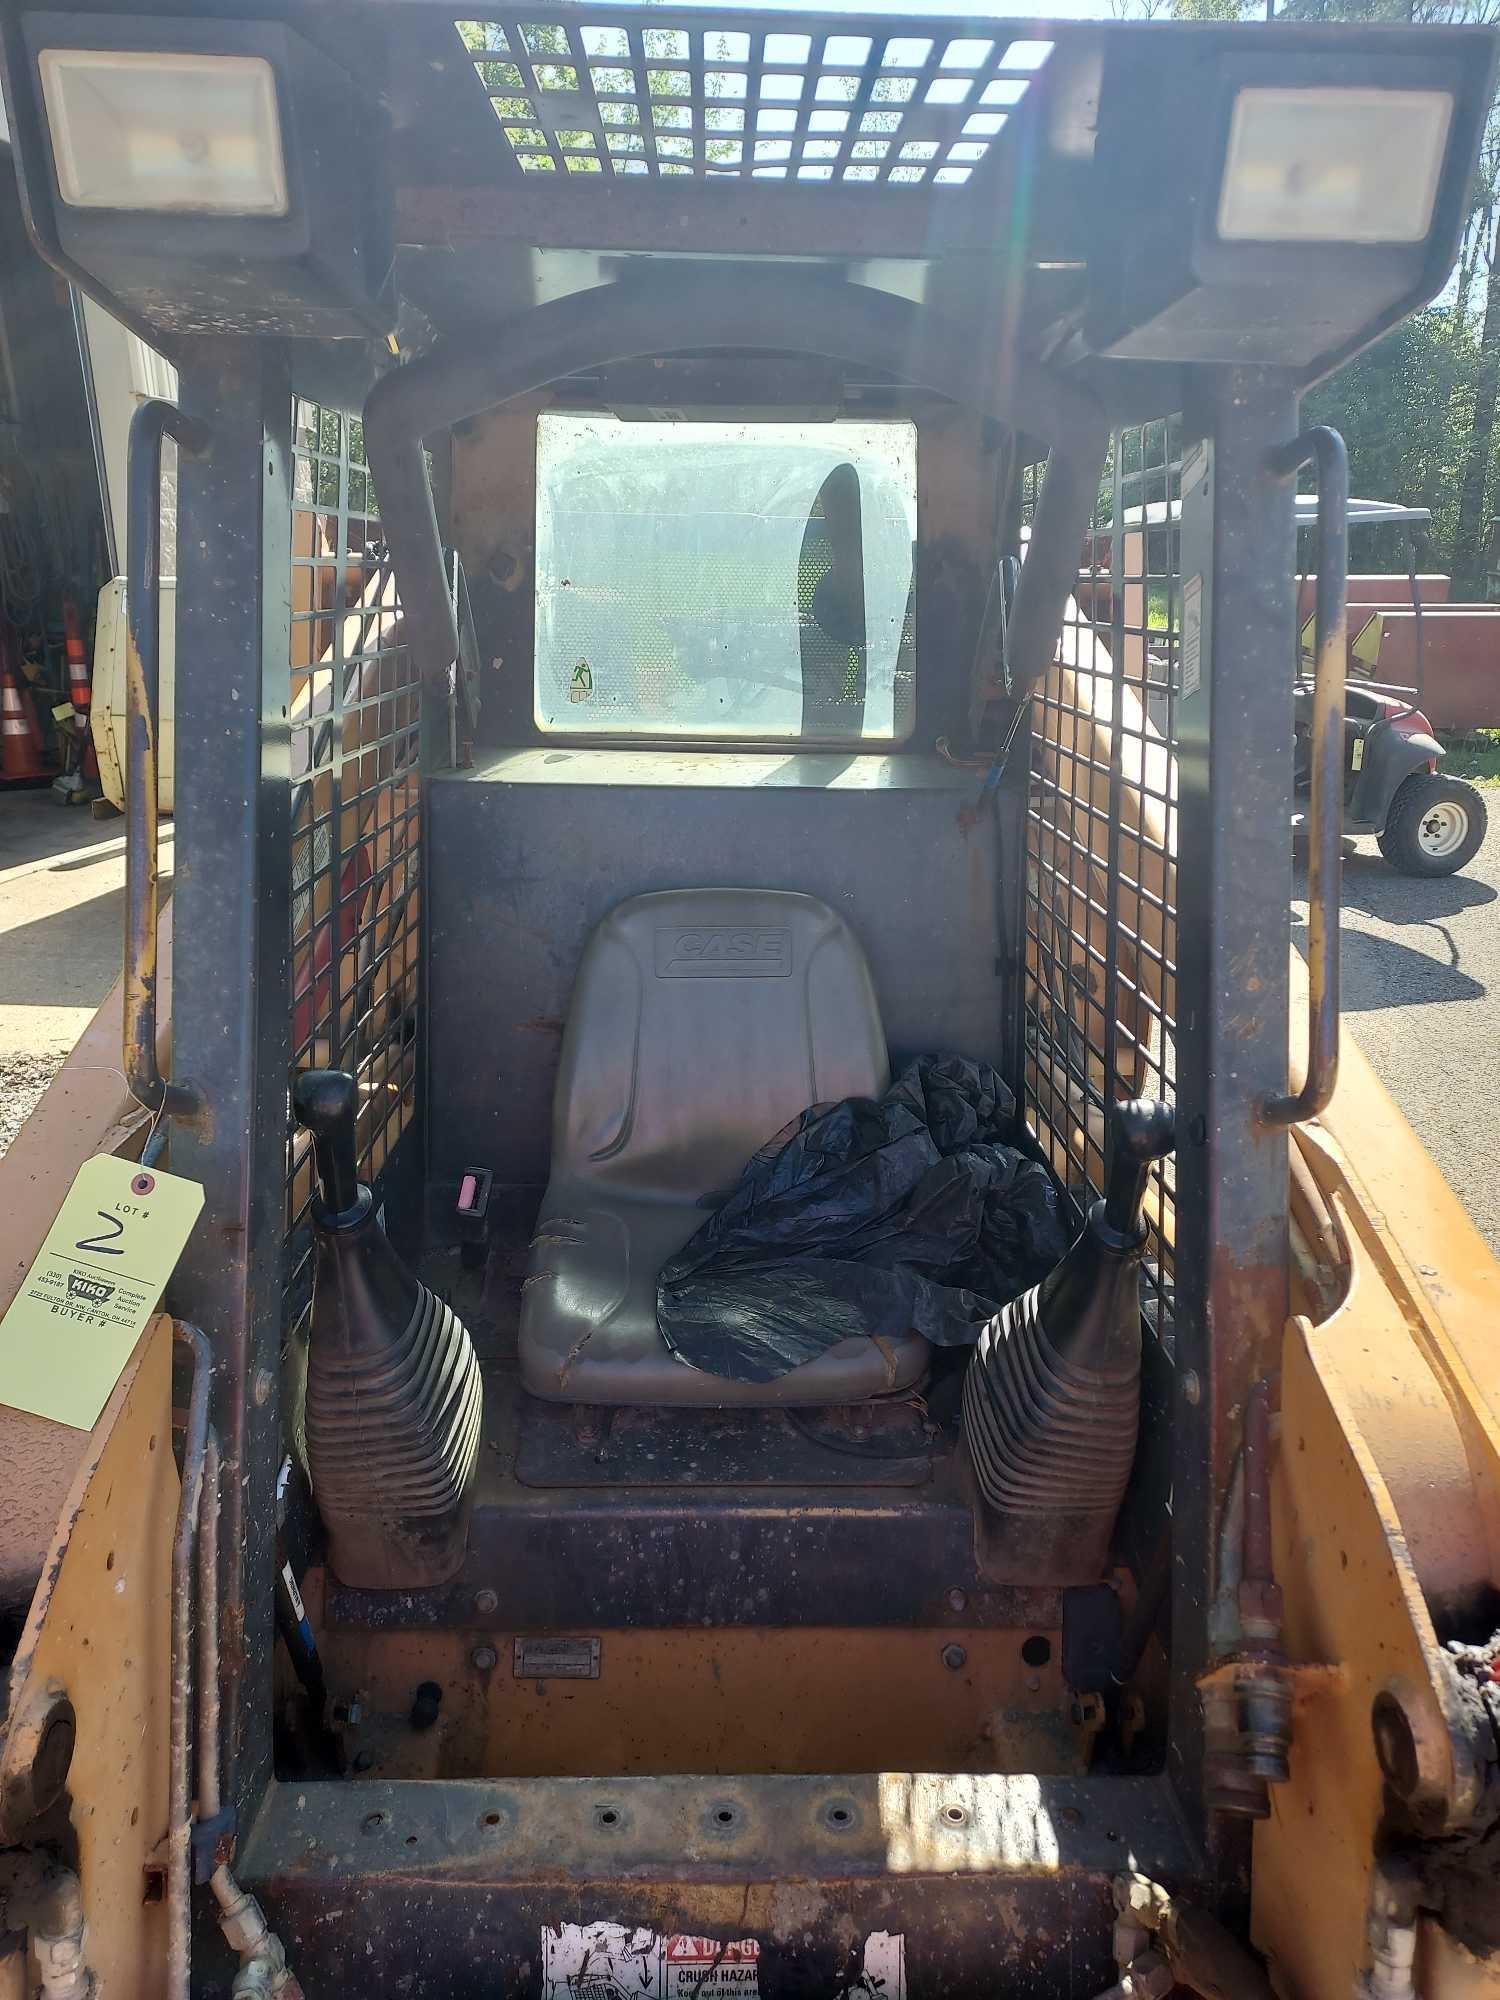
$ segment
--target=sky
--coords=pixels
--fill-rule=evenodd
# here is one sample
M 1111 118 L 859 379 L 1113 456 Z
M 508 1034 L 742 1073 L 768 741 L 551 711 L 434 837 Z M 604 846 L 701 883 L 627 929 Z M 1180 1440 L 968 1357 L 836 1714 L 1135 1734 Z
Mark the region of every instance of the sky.
M 944 4 L 927 4 L 925 0 L 815 0 L 814 12 L 825 13 L 888 14 L 912 21 L 921 17 L 1039 21 L 1111 18 L 1115 11 L 1106 0 L 1055 0 L 1035 6 L 998 4 L 991 0 L 944 0 Z M 810 0 L 744 0 L 743 8 L 733 0 L 719 0 L 719 10 L 726 14 L 738 11 L 803 11 Z M 665 7 L 680 4 L 701 6 L 703 0 L 653 0 L 653 4 Z M 1125 12 L 1135 11 L 1126 0 Z

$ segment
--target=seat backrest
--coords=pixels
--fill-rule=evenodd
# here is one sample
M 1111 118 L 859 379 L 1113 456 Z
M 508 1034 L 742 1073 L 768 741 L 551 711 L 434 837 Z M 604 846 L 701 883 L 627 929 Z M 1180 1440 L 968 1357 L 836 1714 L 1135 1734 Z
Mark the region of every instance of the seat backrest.
M 812 896 L 782 890 L 669 890 L 624 901 L 595 927 L 581 958 L 564 1035 L 554 1109 L 552 1173 L 650 1199 L 694 1199 L 731 1188 L 751 1155 L 810 1103 L 883 1092 L 889 1077 L 887 1047 L 865 956 L 842 917 Z

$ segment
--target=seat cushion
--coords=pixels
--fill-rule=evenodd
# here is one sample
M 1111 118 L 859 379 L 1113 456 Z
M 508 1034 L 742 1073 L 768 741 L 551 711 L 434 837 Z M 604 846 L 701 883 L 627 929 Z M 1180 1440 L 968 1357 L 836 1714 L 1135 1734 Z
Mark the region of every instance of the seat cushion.
M 739 890 L 661 892 L 629 900 L 602 919 L 585 946 L 571 998 L 555 1095 L 551 1170 L 635 1196 L 692 1202 L 733 1186 L 751 1155 L 811 1102 L 882 1093 L 889 1080 L 888 1055 L 865 955 L 843 920 L 818 899 L 797 893 Z
M 656 1286 L 661 1265 L 698 1229 L 711 1203 L 732 1188 L 752 1155 L 812 1103 L 882 1094 L 889 1081 L 888 1054 L 864 952 L 842 919 L 818 899 L 790 892 L 736 889 L 667 891 L 626 901 L 596 926 L 580 963 L 564 1037 L 554 1107 L 552 1173 L 538 1226 L 522 1305 L 520 1347 L 523 1380 L 538 1395 L 581 1402 L 709 1405 L 821 1403 L 858 1400 L 909 1386 L 926 1365 L 926 1343 L 850 1340 L 772 1383 L 747 1384 L 693 1369 L 671 1354 L 656 1325 Z
M 538 1397 L 588 1404 L 722 1407 L 755 1405 L 808 1406 L 855 1402 L 908 1388 L 920 1379 L 928 1362 L 928 1343 L 914 1334 L 899 1341 L 845 1340 L 770 1383 L 748 1383 L 694 1369 L 671 1352 L 657 1328 L 657 1273 L 704 1221 L 704 1209 L 687 1203 L 634 1201 L 563 1179 L 553 1181 L 534 1238 L 523 1298 L 520 1343 L 522 1381 Z

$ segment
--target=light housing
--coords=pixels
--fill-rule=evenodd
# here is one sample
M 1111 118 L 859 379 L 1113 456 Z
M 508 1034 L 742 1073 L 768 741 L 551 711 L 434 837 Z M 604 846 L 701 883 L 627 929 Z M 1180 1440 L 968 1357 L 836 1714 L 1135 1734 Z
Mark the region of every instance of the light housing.
M 232 216 L 285 216 L 289 203 L 274 69 L 263 56 L 164 51 L 52 48 L 40 52 L 39 67 L 59 192 L 69 207 Z
M 1488 31 L 1356 30 L 1279 24 L 1273 28 L 1199 26 L 1173 37 L 1121 32 L 1107 43 L 1100 86 L 1087 235 L 1088 294 L 1081 343 L 1111 361 L 1258 366 L 1285 369 L 1306 387 L 1442 289 L 1456 260 L 1472 166 L 1478 150 L 1496 66 L 1496 38 Z M 1175 118 L 1160 117 L 1163 102 L 1179 107 Z
M 38 9 L 1 21 L 16 158 L 28 227 L 42 257 L 168 352 L 174 335 L 229 334 L 347 338 L 387 332 L 393 318 L 388 284 L 393 252 L 384 152 L 368 145 L 369 94 L 324 50 L 283 22 L 216 17 L 200 11 L 175 16 Z
M 1453 111 L 1452 94 L 1439 90 L 1357 87 L 1252 87 L 1241 89 L 1234 97 L 1217 213 L 1217 234 L 1225 242 L 1410 244 L 1422 241 L 1430 229 Z

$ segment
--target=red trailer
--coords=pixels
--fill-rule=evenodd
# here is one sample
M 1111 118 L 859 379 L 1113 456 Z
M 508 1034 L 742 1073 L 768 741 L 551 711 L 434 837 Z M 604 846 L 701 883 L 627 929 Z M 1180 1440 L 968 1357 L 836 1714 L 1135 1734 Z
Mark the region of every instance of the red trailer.
M 1348 580 L 1347 619 L 1350 673 L 1365 680 L 1410 691 L 1434 727 L 1455 732 L 1500 725 L 1500 603 L 1452 603 L 1450 578 L 1441 573 L 1421 573 L 1417 568 L 1430 511 L 1371 501 L 1350 501 L 1350 527 L 1393 523 L 1407 527 L 1408 573 L 1351 575 Z M 1298 611 L 1303 665 L 1312 664 L 1315 575 L 1305 574 L 1299 580 Z

